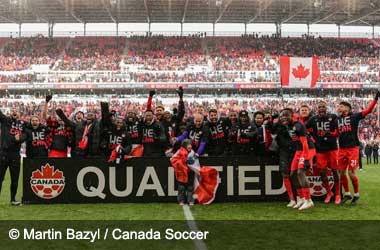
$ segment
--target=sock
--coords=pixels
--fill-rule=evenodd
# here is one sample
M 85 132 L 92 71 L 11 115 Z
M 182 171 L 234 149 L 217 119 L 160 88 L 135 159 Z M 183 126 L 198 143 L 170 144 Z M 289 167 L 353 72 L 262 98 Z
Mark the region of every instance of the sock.
M 339 195 L 340 197 L 341 193 L 341 189 L 340 185 L 341 185 L 340 181 L 338 181 L 334 183 L 335 193 L 335 195 Z
M 325 189 L 327 194 L 331 192 L 331 189 L 328 181 L 324 182 L 323 181 L 322 185 Z
M 346 193 L 349 193 L 350 192 L 348 183 L 348 179 L 346 174 L 342 174 L 341 178 L 341 182 Z
M 299 188 L 295 191 L 297 192 L 297 196 L 300 198 L 304 198 L 304 196 L 303 192 L 301 188 Z
M 302 188 L 302 190 L 305 200 L 310 200 L 311 199 L 310 190 L 309 188 Z
M 291 183 L 289 178 L 283 178 L 283 181 L 286 188 L 286 190 L 288 194 L 290 200 L 295 200 L 294 197 L 292 188 Z
M 351 180 L 354 188 L 354 193 L 359 193 L 359 181 L 357 176 L 353 176 Z

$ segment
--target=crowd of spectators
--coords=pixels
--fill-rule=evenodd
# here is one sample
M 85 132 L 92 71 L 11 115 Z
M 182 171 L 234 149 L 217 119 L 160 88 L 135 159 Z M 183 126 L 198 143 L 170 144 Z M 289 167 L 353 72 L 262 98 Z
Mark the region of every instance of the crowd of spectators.
M 173 37 L 155 36 L 149 37 L 139 36 L 127 38 L 123 37 L 87 37 L 65 38 L 46 38 L 40 36 L 31 38 L 0 39 L 0 71 L 17 71 L 30 69 L 32 64 L 48 64 L 52 70 L 83 71 L 121 71 L 121 65 L 138 65 L 138 69 L 129 69 L 125 75 L 118 80 L 125 82 L 225 82 L 268 82 L 279 81 L 279 55 L 300 56 L 318 56 L 321 73 L 320 82 L 380 82 L 378 65 L 380 64 L 379 53 L 380 49 L 368 39 L 358 39 L 316 38 L 306 36 L 302 38 L 282 38 L 265 36 L 219 37 L 202 37 L 198 36 L 180 37 Z M 16 77 L 1 78 L 1 82 L 7 81 L 18 82 L 21 77 Z M 65 77 L 56 77 L 58 82 L 65 81 Z M 83 81 L 91 81 L 91 76 L 87 76 Z M 105 77 L 104 82 L 115 80 Z
M 99 38 L 95 37 L 76 37 L 65 50 L 63 57 L 58 64 L 58 69 L 63 70 L 118 70 L 121 59 L 125 46 L 125 39 L 117 37 L 103 37 Z

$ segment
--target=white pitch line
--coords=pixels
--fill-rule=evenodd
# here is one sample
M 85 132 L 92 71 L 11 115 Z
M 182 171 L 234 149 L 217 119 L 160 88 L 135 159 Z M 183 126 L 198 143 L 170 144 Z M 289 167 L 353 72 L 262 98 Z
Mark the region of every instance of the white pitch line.
M 192 213 L 188 205 L 184 205 L 183 208 L 184 214 L 187 221 L 187 224 L 190 229 L 190 230 L 195 231 L 199 231 L 199 230 L 197 226 Z M 195 239 L 193 241 L 197 250 L 207 250 L 207 247 L 203 240 L 199 240 Z

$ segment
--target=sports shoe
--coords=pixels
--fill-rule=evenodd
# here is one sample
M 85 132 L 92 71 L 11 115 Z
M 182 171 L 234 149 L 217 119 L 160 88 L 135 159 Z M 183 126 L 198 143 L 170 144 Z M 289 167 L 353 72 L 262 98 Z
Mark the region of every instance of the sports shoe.
M 333 192 L 329 191 L 331 192 L 327 193 L 325 198 L 324 203 L 326 203 L 326 204 L 330 203 L 331 199 L 333 195 Z
M 194 206 L 194 202 L 189 202 L 189 206 Z
M 287 205 L 287 207 L 294 207 L 296 205 L 296 201 L 295 200 L 291 200 Z
M 14 206 L 20 206 L 21 204 L 21 202 L 17 201 L 11 201 L 11 205 Z
M 357 205 L 357 203 L 360 198 L 359 196 L 354 196 L 351 202 L 351 205 Z
M 352 200 L 352 196 L 350 195 L 344 195 L 343 200 L 342 198 L 341 204 L 343 204 L 349 200 Z
M 341 203 L 341 196 L 340 195 L 336 195 L 335 198 L 335 205 L 340 205 Z
M 310 200 L 306 200 L 300 208 L 297 209 L 300 211 L 312 208 L 314 205 L 314 203 Z
M 180 202 L 179 204 L 180 206 L 184 206 L 186 204 L 184 202 Z
M 296 209 L 297 209 L 301 207 L 305 202 L 306 201 L 302 198 L 298 199 L 297 197 L 297 203 L 292 207 Z

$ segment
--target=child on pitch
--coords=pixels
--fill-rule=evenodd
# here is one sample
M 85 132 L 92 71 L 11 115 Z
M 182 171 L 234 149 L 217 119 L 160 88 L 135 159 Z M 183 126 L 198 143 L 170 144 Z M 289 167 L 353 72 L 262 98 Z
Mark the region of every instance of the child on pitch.
M 183 205 L 187 204 L 193 207 L 194 203 L 194 196 L 193 198 L 194 190 L 194 178 L 196 169 L 188 167 L 189 165 L 193 165 L 196 159 L 195 153 L 192 149 L 191 139 L 186 139 L 182 141 L 180 149 L 171 157 L 170 161 L 175 171 L 175 174 L 178 185 L 178 194 L 177 198 L 179 205 L 183 206 Z

